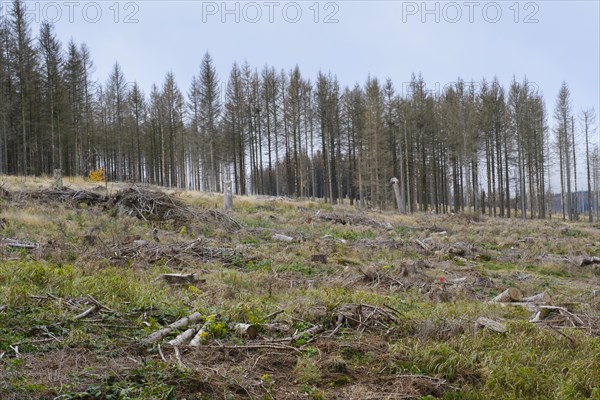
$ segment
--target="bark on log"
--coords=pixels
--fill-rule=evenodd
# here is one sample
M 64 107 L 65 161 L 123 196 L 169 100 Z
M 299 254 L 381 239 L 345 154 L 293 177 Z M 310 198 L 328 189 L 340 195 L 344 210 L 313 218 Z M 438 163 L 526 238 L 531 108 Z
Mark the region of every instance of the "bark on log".
M 508 288 L 503 292 L 496 296 L 493 300 L 493 302 L 510 302 L 517 301 L 521 300 L 522 296 L 522 294 L 519 289 L 513 288 Z
M 545 292 L 542 292 L 525 298 L 523 298 L 519 301 L 525 302 L 534 303 L 544 303 L 548 300 Z
M 302 332 L 298 333 L 290 338 L 289 339 L 291 342 L 296 341 L 302 338 L 302 337 L 306 335 L 306 336 L 311 337 L 323 331 L 323 329 L 324 329 L 322 325 L 316 325 Z
M 275 234 L 272 238 L 273 240 L 285 242 L 293 242 L 294 240 L 294 238 L 285 235 L 279 234 Z
M 184 344 L 188 341 L 192 339 L 196 330 L 195 328 L 190 328 L 185 331 L 177 336 L 177 337 L 169 341 L 168 344 L 175 346 L 179 346 Z
M 271 323 L 263 324 L 262 327 L 264 331 L 271 332 L 275 332 L 286 333 L 290 331 L 290 326 L 286 324 L 282 323 L 280 323 L 274 322 L 276 323 Z
M 190 346 L 195 347 L 199 347 L 205 340 L 207 336 L 207 323 L 205 323 L 197 332 L 195 336 L 193 338 L 190 343 Z

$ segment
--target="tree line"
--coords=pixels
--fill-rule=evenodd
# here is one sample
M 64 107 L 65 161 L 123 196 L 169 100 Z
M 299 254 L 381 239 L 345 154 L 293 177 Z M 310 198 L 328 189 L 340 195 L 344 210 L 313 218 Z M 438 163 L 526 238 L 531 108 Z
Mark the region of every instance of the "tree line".
M 341 202 L 379 208 L 392 207 L 394 198 L 389 183 L 392 176 L 399 179 L 401 200 L 407 212 L 432 211 L 440 213 L 469 211 L 502 217 L 547 218 L 553 213 L 554 192 L 560 192 L 560 218 L 574 220 L 586 211 L 590 222 L 598 211 L 600 179 L 600 158 L 596 135 L 596 116 L 593 108 L 575 114 L 567 83 L 563 84 L 550 117 L 539 89 L 525 80 L 512 80 L 506 88 L 497 79 L 466 82 L 461 79 L 436 94 L 428 90 L 423 77 L 415 74 L 400 92 L 390 79 L 383 81 L 369 75 L 363 85 L 342 86 L 334 74 L 320 72 L 314 80 L 302 75 L 298 66 L 288 71 L 266 66 L 259 70 L 246 63 L 234 63 L 226 80 L 220 81 L 210 54 L 206 53 L 186 92 L 181 89 L 172 73 L 167 73 L 161 85 L 154 84 L 147 93 L 135 82 L 129 82 L 117 62 L 105 82 L 97 82 L 89 47 L 71 41 L 65 46 L 59 41 L 51 24 L 43 22 L 35 37 L 22 0 L 14 0 L 10 13 L 0 21 L 0 174 L 41 175 L 60 169 L 66 175 L 85 175 L 102 167 L 110 180 L 142 182 L 177 188 L 219 192 L 231 181 L 234 193 L 321 198 L 333 203 Z M 560 187 L 552 187 L 554 173 L 560 172 Z M 582 160 L 586 170 L 577 172 Z

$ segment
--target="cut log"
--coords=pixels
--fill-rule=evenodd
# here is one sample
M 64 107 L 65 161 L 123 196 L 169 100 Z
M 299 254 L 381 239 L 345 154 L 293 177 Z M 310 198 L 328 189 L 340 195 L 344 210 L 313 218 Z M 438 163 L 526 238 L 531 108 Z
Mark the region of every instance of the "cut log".
M 545 292 L 542 292 L 525 298 L 522 298 L 520 301 L 524 302 L 533 303 L 539 304 L 547 302 L 548 300 L 547 296 Z
M 506 333 L 507 329 L 505 325 L 501 323 L 485 317 L 479 317 L 476 321 L 476 323 L 477 327 L 484 328 L 497 332 L 502 333 Z
M 496 296 L 493 300 L 493 302 L 501 302 L 506 303 L 515 301 L 519 301 L 522 297 L 522 294 L 519 289 L 513 288 L 512 287 L 507 289 L 503 292 Z
M 199 322 L 203 318 L 201 314 L 196 312 L 186 317 L 180 319 L 174 322 L 168 326 L 150 334 L 148 337 L 143 340 L 144 343 L 149 344 L 157 342 L 161 340 L 175 329 L 179 329 L 183 328 L 187 326 L 191 323 Z
M 285 242 L 293 242 L 295 238 L 281 234 L 274 234 L 272 237 L 273 240 Z
M 192 339 L 197 328 L 190 328 L 185 331 L 177 336 L 177 337 L 173 339 L 168 342 L 169 345 L 178 346 L 185 344 L 187 342 Z
M 208 326 L 208 323 L 205 323 L 197 332 L 195 336 L 193 338 L 190 343 L 190 346 L 194 347 L 198 347 L 204 342 L 205 342 L 208 336 L 207 330 Z
M 251 339 L 255 339 L 258 335 L 258 330 L 256 326 L 254 325 L 242 323 L 239 323 L 234 325 L 234 329 L 233 329 L 236 334 L 241 337 Z

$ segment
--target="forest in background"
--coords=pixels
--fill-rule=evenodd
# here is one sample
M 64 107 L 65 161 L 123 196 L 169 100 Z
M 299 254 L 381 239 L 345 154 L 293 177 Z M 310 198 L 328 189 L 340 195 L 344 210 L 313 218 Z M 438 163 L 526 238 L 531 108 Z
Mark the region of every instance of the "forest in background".
M 9 14 L 0 21 L 0 174 L 28 176 L 50 174 L 58 168 L 67 176 L 83 176 L 103 168 L 109 180 L 151 183 L 176 188 L 218 192 L 231 180 L 235 194 L 246 194 L 322 198 L 334 204 L 345 201 L 365 207 L 392 208 L 395 201 L 389 183 L 392 177 L 399 178 L 401 200 L 407 212 L 432 211 L 440 213 L 469 211 L 503 217 L 548 218 L 552 212 L 555 193 L 560 193 L 560 218 L 593 220 L 598 213 L 600 182 L 600 160 L 594 109 L 573 110 L 568 84 L 563 83 L 550 114 L 536 85 L 515 78 L 505 87 L 497 79 L 466 82 L 460 79 L 437 94 L 427 90 L 423 76 L 413 74 L 406 90 L 399 90 L 390 79 L 383 81 L 369 76 L 362 85 L 342 86 L 333 73 L 320 73 L 314 80 L 302 75 L 298 66 L 288 71 L 233 63 L 229 76 L 221 80 L 208 53 L 203 56 L 199 70 L 184 93 L 171 72 L 146 92 L 136 83 L 128 80 L 117 62 L 105 82 L 97 82 L 91 52 L 85 44 L 59 42 L 52 25 L 44 22 L 35 36 L 22 0 L 15 0 Z

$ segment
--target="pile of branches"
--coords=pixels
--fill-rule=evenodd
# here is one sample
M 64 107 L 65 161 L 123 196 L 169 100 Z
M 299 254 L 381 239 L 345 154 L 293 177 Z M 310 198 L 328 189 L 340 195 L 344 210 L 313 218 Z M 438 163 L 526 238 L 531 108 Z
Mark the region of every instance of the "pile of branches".
M 345 304 L 339 307 L 336 325 L 333 334 L 343 326 L 357 330 L 361 333 L 368 329 L 377 330 L 382 330 L 387 332 L 391 332 L 394 325 L 398 325 L 400 316 L 398 311 L 390 307 L 385 308 L 367 304 Z
M 209 210 L 197 211 L 187 206 L 181 201 L 170 195 L 160 191 L 152 190 L 139 187 L 131 187 L 117 193 L 112 200 L 117 207 L 125 214 L 131 216 L 150 222 L 155 221 L 172 221 L 182 224 L 188 224 L 199 223 L 221 228 L 230 231 L 235 231 L 241 229 L 242 225 L 225 214 L 216 210 Z
M 390 223 L 386 222 L 377 221 L 359 214 L 350 214 L 326 213 L 322 214 L 320 213 L 314 217 L 321 220 L 328 221 L 338 224 L 347 225 L 369 226 L 370 227 L 389 230 L 394 228 Z
M 41 203 L 61 203 L 73 206 L 78 206 L 81 204 L 85 204 L 89 206 L 93 206 L 106 203 L 109 200 L 107 196 L 84 190 L 76 190 L 66 187 L 62 187 L 60 188 L 51 188 L 34 191 L 21 191 L 15 192 L 12 196 L 12 200 L 17 203 L 25 203 L 29 201 L 35 201 Z
M 228 266 L 242 266 L 251 260 L 241 253 L 232 249 L 210 247 L 204 239 L 198 239 L 190 242 L 183 242 L 168 244 L 164 244 L 142 240 L 136 240 L 130 243 L 114 244 L 110 246 L 111 256 L 107 258 L 112 262 L 128 261 L 132 259 L 144 261 L 151 264 L 161 261 L 165 261 L 167 265 L 179 265 L 195 261 L 219 261 Z
M 568 327 L 588 330 L 593 334 L 600 337 L 600 318 L 588 315 L 576 314 L 563 307 L 541 305 L 530 320 L 531 323 L 543 324 L 555 328 L 564 327 Z
M 190 220 L 194 218 L 194 212 L 191 210 L 180 201 L 169 195 L 160 191 L 153 190 L 137 187 L 132 187 L 118 192 L 112 200 L 116 205 L 124 214 L 148 221 L 163 221 L 167 220 L 186 221 Z

